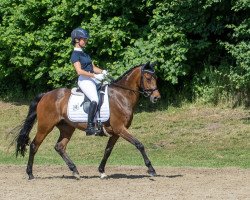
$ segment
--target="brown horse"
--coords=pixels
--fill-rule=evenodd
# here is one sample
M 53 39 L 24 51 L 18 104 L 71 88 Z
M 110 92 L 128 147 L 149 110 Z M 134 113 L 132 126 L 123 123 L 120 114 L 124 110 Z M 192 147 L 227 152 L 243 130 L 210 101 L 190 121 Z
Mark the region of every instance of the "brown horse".
M 108 90 L 110 109 L 110 117 L 108 121 L 103 123 L 103 127 L 110 136 L 102 159 L 98 169 L 101 174 L 101 178 L 105 177 L 105 167 L 107 160 L 110 155 L 113 148 L 119 137 L 123 138 L 134 145 L 142 154 L 145 164 L 148 168 L 148 173 L 153 177 L 156 173 L 145 151 L 143 144 L 130 134 L 128 130 L 131 124 L 135 107 L 141 93 L 149 97 L 151 102 L 155 103 L 160 98 L 160 94 L 157 88 L 155 72 L 152 64 L 148 63 L 147 64 L 134 67 L 129 70 L 119 78 L 110 83 Z M 75 165 L 66 153 L 66 147 L 75 129 L 85 130 L 87 125 L 86 123 L 78 123 L 70 121 L 67 116 L 67 106 L 71 91 L 70 89 L 60 88 L 38 95 L 30 105 L 28 114 L 16 139 L 16 156 L 19 152 L 23 157 L 26 151 L 26 146 L 29 145 L 29 134 L 37 118 L 38 123 L 36 136 L 30 144 L 29 158 L 26 170 L 30 180 L 34 178 L 33 173 L 33 167 L 34 157 L 39 147 L 45 138 L 52 130 L 56 126 L 60 131 L 60 135 L 55 147 L 55 149 L 63 159 L 73 173 L 74 177 L 78 179 L 80 178 L 79 173 Z

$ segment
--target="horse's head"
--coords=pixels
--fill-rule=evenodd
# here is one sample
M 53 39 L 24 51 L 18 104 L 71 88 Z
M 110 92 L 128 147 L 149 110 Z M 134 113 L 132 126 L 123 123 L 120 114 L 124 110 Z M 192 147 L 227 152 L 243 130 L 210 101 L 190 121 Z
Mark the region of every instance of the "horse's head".
M 150 101 L 153 103 L 156 103 L 161 97 L 161 96 L 158 90 L 157 85 L 157 78 L 155 74 L 155 70 L 154 69 L 155 63 L 150 64 L 150 62 L 149 62 L 145 64 L 141 67 L 141 89 L 145 97 L 150 97 Z

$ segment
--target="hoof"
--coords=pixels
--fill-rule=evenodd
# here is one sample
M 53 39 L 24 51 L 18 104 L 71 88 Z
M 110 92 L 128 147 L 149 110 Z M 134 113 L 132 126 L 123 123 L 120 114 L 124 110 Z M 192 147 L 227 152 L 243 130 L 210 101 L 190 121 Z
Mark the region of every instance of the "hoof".
M 80 176 L 79 173 L 73 172 L 73 176 L 77 179 L 75 180 L 80 180 Z
M 29 175 L 28 181 L 29 180 L 34 180 L 34 176 L 33 175 Z
M 155 171 L 148 171 L 148 174 L 152 177 L 156 176 L 157 175 Z
M 102 179 L 106 179 L 108 177 L 105 173 L 101 173 L 100 178 Z

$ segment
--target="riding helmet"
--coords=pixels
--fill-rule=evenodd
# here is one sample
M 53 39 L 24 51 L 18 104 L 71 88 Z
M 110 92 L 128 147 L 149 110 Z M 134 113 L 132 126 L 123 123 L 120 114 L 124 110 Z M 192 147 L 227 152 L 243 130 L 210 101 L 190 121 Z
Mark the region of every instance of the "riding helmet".
M 86 30 L 79 27 L 79 28 L 74 29 L 71 33 L 72 44 L 73 43 L 75 42 L 75 39 L 82 39 L 80 38 L 88 39 L 90 37 L 88 32 Z

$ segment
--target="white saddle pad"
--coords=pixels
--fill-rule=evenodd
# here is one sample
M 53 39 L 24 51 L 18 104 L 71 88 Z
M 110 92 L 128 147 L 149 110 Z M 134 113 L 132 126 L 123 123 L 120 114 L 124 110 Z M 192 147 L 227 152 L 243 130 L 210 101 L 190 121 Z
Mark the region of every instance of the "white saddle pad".
M 73 122 L 87 122 L 88 116 L 87 112 L 86 114 L 83 108 L 83 103 L 85 96 L 83 93 L 80 93 L 76 92 L 76 88 L 73 88 L 71 92 L 71 95 L 68 102 L 67 114 L 70 121 L 71 120 Z M 108 85 L 105 90 L 105 94 L 104 96 L 103 103 L 100 110 L 100 119 L 97 111 L 97 115 L 94 120 L 95 122 L 97 119 L 102 121 L 103 122 L 107 121 L 108 120 L 110 116 L 110 112 L 108 94 Z

